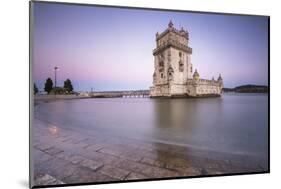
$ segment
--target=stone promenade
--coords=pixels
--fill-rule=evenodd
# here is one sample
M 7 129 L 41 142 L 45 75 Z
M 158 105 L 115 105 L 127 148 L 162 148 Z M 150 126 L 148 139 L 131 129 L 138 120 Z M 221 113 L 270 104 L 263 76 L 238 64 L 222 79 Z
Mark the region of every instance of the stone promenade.
M 222 154 L 214 152 L 207 152 L 178 146 L 159 143 L 149 143 L 136 140 L 103 135 L 96 133 L 81 133 L 68 129 L 63 129 L 55 125 L 47 124 L 34 118 L 32 131 L 33 145 L 32 153 L 34 177 L 34 185 L 38 186 L 47 185 L 51 185 L 94 182 L 98 183 L 103 182 L 129 180 L 181 177 L 221 174 L 266 171 L 266 168 L 261 166 L 260 162 L 254 159 L 248 160 L 252 157 L 236 156 L 228 154 Z

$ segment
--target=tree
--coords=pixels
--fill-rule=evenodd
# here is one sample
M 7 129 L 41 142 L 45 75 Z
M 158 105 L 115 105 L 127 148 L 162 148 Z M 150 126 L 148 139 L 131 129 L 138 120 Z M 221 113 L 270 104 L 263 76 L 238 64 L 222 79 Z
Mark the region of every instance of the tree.
M 64 88 L 65 88 L 67 92 L 72 92 L 73 91 L 73 87 L 71 82 L 70 79 L 68 79 L 64 81 Z
M 39 91 L 35 83 L 34 84 L 34 95 L 38 93 Z
M 51 79 L 52 78 L 48 78 L 45 83 L 45 87 L 44 90 L 49 94 L 53 87 L 53 83 Z

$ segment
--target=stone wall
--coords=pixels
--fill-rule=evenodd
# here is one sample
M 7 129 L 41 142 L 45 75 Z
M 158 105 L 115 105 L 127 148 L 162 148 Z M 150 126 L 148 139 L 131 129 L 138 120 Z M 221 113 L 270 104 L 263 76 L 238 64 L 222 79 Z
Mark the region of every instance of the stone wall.
M 170 96 L 170 88 L 168 84 L 164 84 L 166 85 L 161 85 L 150 87 L 150 92 L 149 96 L 152 97 L 157 97 Z
M 172 84 L 170 88 L 170 92 L 171 96 L 177 96 L 186 95 L 187 93 L 187 85 L 185 84 Z
M 187 93 L 191 96 L 209 95 L 210 94 L 221 95 L 222 91 L 222 87 L 223 87 L 221 82 L 213 80 L 199 79 L 200 80 L 189 79 L 187 83 Z

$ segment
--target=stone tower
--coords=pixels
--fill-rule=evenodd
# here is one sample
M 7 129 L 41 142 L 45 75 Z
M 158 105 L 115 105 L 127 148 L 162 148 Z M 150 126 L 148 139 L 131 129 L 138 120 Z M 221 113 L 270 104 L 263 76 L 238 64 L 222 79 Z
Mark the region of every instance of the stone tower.
M 154 61 L 154 65 L 153 84 L 155 87 L 155 93 L 163 94 L 163 96 L 174 93 L 185 93 L 185 89 L 184 85 L 186 85 L 187 79 L 192 79 L 192 66 L 190 58 L 192 53 L 192 48 L 188 47 L 189 35 L 187 31 L 182 28 L 178 30 L 174 27 L 172 21 L 170 21 L 166 30 L 160 34 L 156 33 L 156 47 L 153 51 Z
M 193 75 L 193 66 L 191 63 L 191 59 L 192 49 L 188 46 L 189 40 L 189 33 L 182 28 L 179 30 L 174 27 L 172 22 L 170 21 L 166 30 L 160 34 L 157 31 L 156 36 L 156 47 L 153 51 L 154 61 L 153 86 L 150 89 L 150 97 L 216 97 L 221 96 L 222 92 L 223 85 L 223 81 L 221 74 L 216 81 L 213 77 L 211 80 L 201 78 L 197 70 L 195 70 Z

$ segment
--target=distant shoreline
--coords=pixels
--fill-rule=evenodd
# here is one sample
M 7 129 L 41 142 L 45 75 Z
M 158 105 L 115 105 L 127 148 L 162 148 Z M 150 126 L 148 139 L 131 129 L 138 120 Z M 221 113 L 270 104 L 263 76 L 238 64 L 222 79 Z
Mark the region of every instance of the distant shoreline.
M 66 95 L 59 94 L 57 95 L 35 95 L 34 98 L 35 101 L 49 101 L 62 100 L 66 100 L 79 99 L 92 98 L 90 97 L 84 96 L 74 95 L 76 94 Z
M 268 86 L 260 85 L 252 85 L 248 84 L 250 85 L 244 85 L 238 86 L 234 88 L 223 88 L 223 92 L 228 93 L 228 92 L 243 93 L 268 93 L 269 89 Z
M 99 98 L 123 98 L 124 92 L 128 93 L 132 92 L 137 93 L 144 93 L 148 94 L 150 90 L 131 90 L 133 91 L 127 90 L 123 90 L 125 91 L 96 91 L 92 92 L 93 94 L 90 93 L 90 92 L 85 95 L 74 94 L 56 94 L 58 95 L 50 94 L 49 95 L 45 94 L 34 95 L 34 100 L 37 101 L 45 101 L 66 100 L 78 99 Z M 267 94 L 269 90 L 268 86 L 258 85 L 243 85 L 233 88 L 223 88 L 223 93 L 263 93 Z M 110 95 L 106 94 L 108 93 L 112 94 Z
M 98 97 L 84 96 L 74 95 L 35 95 L 33 99 L 34 99 L 35 104 L 38 104 L 35 102 L 51 102 L 63 100 L 74 100 L 83 99 L 87 99 L 108 98 L 129 98 L 127 97 L 123 97 L 119 96 L 117 97 Z M 265 92 L 264 93 L 260 92 L 256 93 L 247 92 L 243 93 L 239 92 L 234 92 L 231 91 L 227 92 L 222 92 L 225 94 L 269 94 Z M 165 98 L 168 99 L 174 99 L 172 98 Z M 128 97 L 131 98 L 135 98 L 133 97 Z M 154 99 L 158 99 L 156 98 L 151 98 Z M 137 96 L 136 98 L 138 98 Z

